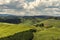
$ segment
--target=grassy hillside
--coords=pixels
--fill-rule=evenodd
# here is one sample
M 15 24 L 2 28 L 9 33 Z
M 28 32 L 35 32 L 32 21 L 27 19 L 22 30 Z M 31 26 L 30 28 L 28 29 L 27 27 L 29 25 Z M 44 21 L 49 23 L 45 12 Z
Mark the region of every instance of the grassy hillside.
M 43 21 L 39 23 L 36 24 L 40 24 L 43 23 L 45 25 L 41 27 L 42 26 L 38 26 L 36 29 L 38 30 L 36 31 L 38 32 L 34 33 L 34 39 L 32 40 L 60 40 L 60 20 L 50 19 Z M 52 26 L 52 27 L 51 28 L 51 26 Z
M 14 18 L 14 21 L 16 21 L 19 20 L 19 23 L 17 23 L 15 22 L 14 24 L 11 19 L 9 19 L 10 21 L 6 22 L 6 21 L 8 18 L 7 19 L 3 18 L 4 19 L 0 18 L 0 20 L 2 19 L 3 20 L 2 22 L 0 22 L 0 40 L 60 40 L 60 19 L 59 18 L 57 19 L 58 18 L 48 17 L 46 18 L 46 17 L 18 17 L 17 19 L 16 18 Z M 3 22 L 3 21 L 5 21 Z M 13 18 L 12 18 L 13 19 Z M 15 19 L 16 19 L 16 20 Z M 12 22 L 12 23 L 11 22 Z
M 23 32 L 21 31 L 26 31 L 34 28 L 30 27 L 32 26 L 21 24 L 14 24 L 4 23 L 0 23 L 0 38 L 5 37 L 12 35 L 14 35 L 16 33 Z
M 60 28 L 53 28 L 46 30 L 47 29 L 40 31 L 36 31 L 38 32 L 34 33 L 34 39 L 32 40 L 60 40 Z
M 0 40 L 32 40 L 34 35 L 33 36 L 33 32 L 31 30 L 27 30 L 25 31 L 20 32 L 13 34 L 15 35 L 11 35 L 6 37 L 0 38 Z

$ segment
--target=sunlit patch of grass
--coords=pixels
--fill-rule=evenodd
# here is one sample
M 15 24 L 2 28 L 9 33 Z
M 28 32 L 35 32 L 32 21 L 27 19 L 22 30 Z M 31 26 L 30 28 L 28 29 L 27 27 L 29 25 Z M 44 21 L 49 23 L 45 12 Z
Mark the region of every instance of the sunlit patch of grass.
M 54 26 L 52 27 L 47 28 L 44 26 L 45 27 L 40 28 L 42 27 L 38 28 L 40 27 L 35 28 L 38 30 L 36 31 L 38 32 L 34 33 L 34 39 L 32 40 L 60 40 L 60 20 L 50 19 L 48 19 L 43 21 L 37 24 L 39 24 L 43 23 L 45 25 L 45 24 Z M 48 27 L 48 26 L 47 25 L 47 27 Z
M 51 28 L 47 30 L 36 31 L 38 32 L 34 33 L 34 35 L 35 35 L 33 40 L 55 40 L 59 39 L 60 40 L 60 28 Z
M 0 23 L 0 39 L 2 37 L 6 37 L 12 35 L 14 35 L 16 33 L 21 32 L 32 29 L 32 27 L 27 25 L 19 24 L 12 24 L 4 23 Z

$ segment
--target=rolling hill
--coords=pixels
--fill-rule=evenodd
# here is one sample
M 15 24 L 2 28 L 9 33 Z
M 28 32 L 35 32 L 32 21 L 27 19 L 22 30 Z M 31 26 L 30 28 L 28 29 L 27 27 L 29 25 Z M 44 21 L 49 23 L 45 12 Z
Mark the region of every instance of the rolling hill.
M 4 20 L 4 21 L 0 22 L 0 40 L 60 40 L 60 17 L 52 17 L 52 16 L 11 16 L 12 18 L 10 18 L 10 16 L 7 17 L 7 16 L 2 16 L 0 17 L 0 20 Z M 19 19 L 21 22 L 20 22 L 17 24 L 17 23 L 12 22 L 13 20 L 12 19 L 14 19 L 15 21 Z M 6 22 L 6 19 L 8 22 Z M 11 20 L 11 21 L 9 21 L 9 20 Z M 10 22 L 12 22 L 11 24 Z M 10 18 L 10 19 L 9 18 Z M 8 20 L 9 19 L 9 20 Z M 5 21 L 5 22 L 4 22 Z

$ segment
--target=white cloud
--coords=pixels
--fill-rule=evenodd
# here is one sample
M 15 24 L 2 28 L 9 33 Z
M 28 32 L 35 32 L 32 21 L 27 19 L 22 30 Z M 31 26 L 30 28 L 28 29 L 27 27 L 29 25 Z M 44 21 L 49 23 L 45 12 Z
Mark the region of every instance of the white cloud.
M 12 0 L 0 0 L 0 5 L 5 4 L 10 2 Z
M 29 4 L 26 3 L 25 2 L 23 7 L 26 9 L 32 9 L 36 7 L 40 4 L 40 0 L 35 0 L 32 2 L 27 3 Z
M 22 7 L 23 8 L 22 12 L 20 11 L 20 13 L 21 15 L 57 15 L 57 14 L 60 14 L 60 11 L 59 11 L 60 10 L 60 0 L 47 0 L 47 1 L 46 0 L 35 0 L 27 3 L 27 1 L 26 0 L 6 0 L 4 1 L 4 0 L 0 0 L 0 3 L 2 6 L 3 4 L 8 4 L 8 3 L 13 2 L 14 3 L 15 1 L 18 1 L 19 3 L 17 3 L 18 5 L 13 4 L 14 7 L 16 6 L 16 8 L 21 8 Z M 12 4 L 9 5 L 12 6 Z M 13 8 L 13 7 L 12 7 Z M 24 9 L 25 9 L 25 10 Z M 17 12 L 17 11 L 16 11 Z M 17 13 L 16 13 L 17 14 Z

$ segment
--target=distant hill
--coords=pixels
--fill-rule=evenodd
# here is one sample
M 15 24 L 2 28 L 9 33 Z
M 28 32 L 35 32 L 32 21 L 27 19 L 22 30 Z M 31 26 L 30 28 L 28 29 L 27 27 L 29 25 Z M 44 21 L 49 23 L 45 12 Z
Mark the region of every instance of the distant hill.
M 16 23 L 20 23 L 27 22 L 27 20 L 32 22 L 36 22 L 34 23 L 47 19 L 53 19 L 60 20 L 60 16 L 56 17 L 58 16 L 48 16 L 44 15 L 36 16 L 21 16 L 9 14 L 0 14 L 0 22 L 4 22 L 18 24 Z M 39 20 L 38 21 L 38 19 L 39 19 Z

